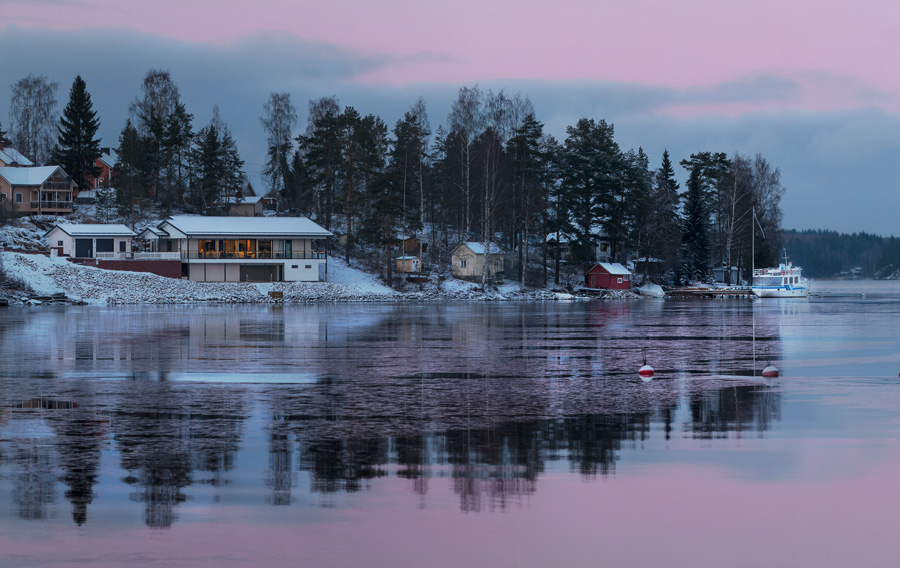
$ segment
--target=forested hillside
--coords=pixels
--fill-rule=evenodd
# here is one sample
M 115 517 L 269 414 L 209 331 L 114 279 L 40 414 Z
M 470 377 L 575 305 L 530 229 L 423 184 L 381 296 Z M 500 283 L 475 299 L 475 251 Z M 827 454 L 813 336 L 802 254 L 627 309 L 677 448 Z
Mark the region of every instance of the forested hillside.
M 896 277 L 900 269 L 900 241 L 894 237 L 886 238 L 865 233 L 844 234 L 833 231 L 817 230 L 796 231 L 792 230 L 783 232 L 783 242 L 790 259 L 797 265 L 802 267 L 806 276 L 814 278 L 845 277 L 884 278 Z

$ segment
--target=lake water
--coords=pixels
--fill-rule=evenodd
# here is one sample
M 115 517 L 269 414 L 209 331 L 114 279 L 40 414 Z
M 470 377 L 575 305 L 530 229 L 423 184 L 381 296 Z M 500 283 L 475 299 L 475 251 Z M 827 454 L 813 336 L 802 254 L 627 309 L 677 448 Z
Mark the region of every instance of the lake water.
M 817 282 L 809 300 L 642 300 L 637 302 L 385 304 L 303 306 L 51 307 L 2 309 L 0 318 L 0 566 L 429 566 L 817 566 L 898 566 L 900 544 L 900 282 Z M 647 383 L 636 373 L 645 358 L 657 371 Z M 780 368 L 779 379 L 760 376 L 768 361 Z

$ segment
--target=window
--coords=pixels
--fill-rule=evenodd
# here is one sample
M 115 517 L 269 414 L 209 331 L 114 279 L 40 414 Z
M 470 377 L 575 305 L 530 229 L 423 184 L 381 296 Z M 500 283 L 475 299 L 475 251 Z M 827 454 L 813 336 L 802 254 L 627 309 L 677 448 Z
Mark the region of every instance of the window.
M 4 193 L 0 193 L 0 202 L 6 202 L 7 200 L 7 195 Z
M 622 282 L 623 284 L 623 278 L 619 277 L 618 279 L 617 277 L 617 283 L 621 284 Z
M 124 241 L 120 241 L 119 244 L 119 252 L 123 253 L 126 252 L 126 242 Z
M 64 246 L 64 242 L 62 240 L 58 240 L 60 241 L 57 241 L 57 246 Z
M 23 194 L 21 193 L 16 193 L 15 196 L 15 202 L 18 203 L 22 203 L 23 201 Z
M 461 259 L 460 262 L 460 268 L 466 268 L 467 266 L 467 260 L 465 259 Z
M 310 265 L 305 265 L 305 269 L 310 269 L 313 267 Z
M 292 269 L 298 269 L 299 266 L 297 265 L 292 265 Z

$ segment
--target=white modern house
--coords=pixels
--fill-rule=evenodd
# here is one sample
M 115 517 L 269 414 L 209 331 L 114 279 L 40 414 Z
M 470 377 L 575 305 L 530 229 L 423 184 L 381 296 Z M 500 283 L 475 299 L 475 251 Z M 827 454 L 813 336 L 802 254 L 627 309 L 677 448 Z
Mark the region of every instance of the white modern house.
M 88 224 L 58 223 L 44 235 L 51 249 L 55 249 L 58 255 L 75 258 L 114 258 L 120 256 L 130 255 L 132 251 L 132 240 L 137 234 L 124 224 Z
M 305 217 L 223 217 L 182 215 L 170 217 L 156 226 L 156 231 L 142 232 L 142 237 L 150 239 L 157 236 L 156 251 L 180 253 L 183 272 L 190 280 L 202 282 L 249 281 L 320 281 L 320 268 L 327 269 L 325 240 L 333 234 Z

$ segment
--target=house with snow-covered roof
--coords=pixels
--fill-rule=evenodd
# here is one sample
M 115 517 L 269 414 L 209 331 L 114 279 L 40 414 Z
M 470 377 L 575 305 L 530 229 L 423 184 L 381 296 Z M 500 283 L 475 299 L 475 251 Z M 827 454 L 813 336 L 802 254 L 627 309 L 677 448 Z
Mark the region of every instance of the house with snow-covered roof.
M 594 265 L 585 275 L 585 284 L 588 289 L 631 289 L 631 272 L 620 263 L 613 263 L 601 262 Z
M 504 276 L 504 253 L 496 243 L 492 243 L 470 242 L 463 242 L 451 251 L 451 273 L 456 278 L 474 281 L 481 281 L 483 270 L 485 270 L 488 281 L 493 282 L 502 281 Z
M 132 252 L 132 240 L 137 234 L 124 224 L 90 224 L 58 223 L 44 235 L 51 249 L 55 249 L 60 256 L 79 258 L 100 258 L 106 253 L 118 253 L 125 256 Z
M 12 212 L 22 214 L 37 214 L 66 215 L 73 213 L 73 198 L 76 187 L 70 176 L 59 166 L 26 167 L 0 166 L 0 203 L 10 203 Z
M 15 149 L 11 147 L 6 147 L 0 144 L 0 166 L 21 167 L 30 167 L 34 166 L 34 163 Z
M 321 272 L 327 271 L 326 239 L 333 234 L 305 217 L 225 217 L 180 215 L 171 217 L 157 225 L 156 229 L 165 234 L 158 238 L 157 251 L 180 252 L 183 268 L 183 274 L 193 281 L 208 282 L 241 281 L 319 281 Z

